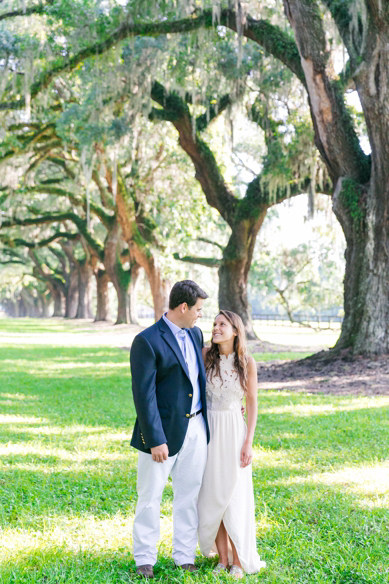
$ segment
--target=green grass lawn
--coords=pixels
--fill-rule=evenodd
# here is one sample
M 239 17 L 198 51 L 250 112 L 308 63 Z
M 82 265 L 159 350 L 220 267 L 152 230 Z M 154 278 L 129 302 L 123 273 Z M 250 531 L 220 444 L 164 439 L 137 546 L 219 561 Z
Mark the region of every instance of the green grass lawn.
M 42 583 L 47 584 L 137 582 L 131 550 L 131 530 L 136 501 L 136 454 L 129 444 L 134 419 L 127 351 L 108 347 L 61 347 L 61 328 L 58 332 L 58 345 L 2 344 L 0 349 L 0 583 Z M 253 469 L 256 504 L 258 550 L 269 566 L 261 575 L 247 577 L 246 582 L 360 584 L 387 583 L 389 579 L 389 397 L 338 397 L 280 392 L 261 392 L 259 396 L 259 413 Z M 231 582 L 228 576 L 215 577 L 210 572 L 215 561 L 199 557 L 200 573 L 194 576 L 175 570 L 171 558 L 171 517 L 172 489 L 167 486 L 162 505 L 160 560 L 156 572 L 156 582 Z M 30 328 L 20 320 L 15 322 L 18 331 L 30 333 Z M 41 324 L 54 332 L 49 320 Z

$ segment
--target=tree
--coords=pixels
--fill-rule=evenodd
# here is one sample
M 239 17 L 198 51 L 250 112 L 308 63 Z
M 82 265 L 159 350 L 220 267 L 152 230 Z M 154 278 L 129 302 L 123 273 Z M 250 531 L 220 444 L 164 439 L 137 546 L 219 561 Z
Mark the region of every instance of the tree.
M 341 278 L 342 270 L 331 254 L 332 250 L 329 246 L 330 240 L 323 242 L 311 241 L 289 249 L 281 247 L 276 250 L 267 247 L 262 244 L 260 251 L 254 260 L 249 280 L 254 293 L 263 292 L 269 304 L 281 305 L 291 322 L 301 322 L 302 318 L 297 314 L 305 312 L 305 320 L 309 320 L 309 316 L 314 314 L 321 318 L 325 312 L 342 309 L 342 285 Z
M 316 144 L 332 181 L 334 210 L 343 228 L 347 243 L 344 294 L 345 317 L 337 349 L 349 348 L 355 352 L 377 354 L 389 351 L 389 332 L 385 324 L 389 318 L 388 288 L 387 284 L 389 264 L 387 249 L 388 229 L 386 223 L 388 208 L 388 167 L 386 163 L 389 146 L 388 117 L 385 107 L 389 89 L 385 80 L 388 73 L 387 49 L 389 25 L 389 5 L 378 0 L 322 0 L 284 0 L 283 4 L 289 29 L 271 23 L 269 19 L 245 15 L 240 3 L 236 12 L 217 3 L 216 22 L 237 32 L 240 46 L 244 37 L 262 46 L 296 75 L 307 91 Z M 140 22 L 136 12 L 132 24 L 117 12 L 115 23 L 113 13 L 98 42 L 92 43 L 84 42 L 82 47 L 64 60 L 46 69 L 31 86 L 31 99 L 48 85 L 53 78 L 70 67 L 74 68 L 89 55 L 104 53 L 121 40 L 135 34 L 152 35 L 179 33 L 214 27 L 216 12 L 210 9 L 196 11 L 188 17 L 180 19 L 172 15 L 172 4 L 167 3 L 167 18 L 160 22 L 156 10 L 145 13 L 144 22 Z M 371 148 L 371 155 L 365 154 L 360 145 L 352 117 L 345 105 L 344 94 L 349 85 L 356 87 L 363 110 L 367 133 Z M 339 75 L 334 74 L 333 59 L 337 42 L 327 43 L 325 27 L 331 17 L 348 58 L 344 71 Z M 10 98 L 0 105 L 4 109 L 21 107 L 27 102 L 9 91 L 6 95 Z M 134 9 L 131 3 L 127 10 Z
M 307 182 L 304 178 L 293 177 L 294 183 L 292 189 L 286 180 L 276 189 L 271 189 L 269 183 L 257 177 L 248 185 L 245 199 L 241 200 L 229 186 L 213 153 L 201 135 L 212 120 L 230 106 L 234 98 L 234 91 L 215 101 L 212 84 L 206 88 L 207 95 L 204 100 L 193 96 L 194 89 L 182 92 L 182 96 L 175 90 L 166 90 L 161 83 L 155 80 L 150 85 L 151 97 L 160 107 L 152 109 L 151 115 L 152 119 L 165 119 L 171 122 L 179 133 L 180 145 L 192 160 L 196 170 L 196 177 L 199 181 L 209 204 L 217 209 L 232 231 L 229 241 L 223 252 L 223 256 L 219 269 L 219 305 L 237 312 L 242 316 L 248 335 L 254 337 L 247 297 L 247 280 L 255 239 L 266 213 L 268 207 L 293 194 L 297 194 Z M 164 301 L 159 295 L 164 286 L 149 246 L 139 246 L 134 237 L 134 233 L 131 206 L 125 192 L 125 186 L 122 180 L 117 189 L 117 202 L 121 226 L 132 256 L 146 269 L 153 294 L 157 317 L 162 313 Z M 143 83 L 144 65 L 141 60 L 142 54 L 146 54 L 145 63 L 150 50 L 150 42 L 140 42 L 131 47 L 124 47 L 122 54 L 125 63 L 128 55 L 141 61 L 136 80 L 126 72 L 125 80 L 136 88 Z M 185 70 L 186 64 L 182 57 L 183 49 L 191 47 L 191 38 L 183 41 L 179 48 L 180 64 L 174 74 L 186 79 L 180 70 Z M 234 55 L 227 43 L 221 48 L 230 60 Z M 198 115 L 195 113 L 199 106 L 208 111 Z M 230 84 L 234 85 L 236 75 L 231 75 Z M 253 61 L 257 61 L 262 56 L 257 54 Z M 250 72 L 252 65 L 248 65 L 246 75 Z M 253 60 L 253 54 L 247 60 Z M 128 90 L 125 82 L 124 89 Z M 168 68 L 172 68 L 168 61 Z
M 20 316 L 45 317 L 49 316 L 50 295 L 50 291 L 46 284 L 35 278 L 31 273 L 32 266 L 28 255 L 20 250 L 1 244 L 0 247 L 0 305 L 6 313 L 10 316 L 16 317 Z

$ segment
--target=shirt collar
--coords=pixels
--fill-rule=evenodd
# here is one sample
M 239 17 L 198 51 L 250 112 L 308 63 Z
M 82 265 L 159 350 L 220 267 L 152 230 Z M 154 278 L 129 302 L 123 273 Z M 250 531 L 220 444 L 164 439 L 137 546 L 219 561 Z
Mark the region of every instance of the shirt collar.
M 183 330 L 186 331 L 186 329 L 182 329 L 174 323 L 168 319 L 166 315 L 168 313 L 165 313 L 162 317 L 171 330 L 175 336 L 180 332 Z

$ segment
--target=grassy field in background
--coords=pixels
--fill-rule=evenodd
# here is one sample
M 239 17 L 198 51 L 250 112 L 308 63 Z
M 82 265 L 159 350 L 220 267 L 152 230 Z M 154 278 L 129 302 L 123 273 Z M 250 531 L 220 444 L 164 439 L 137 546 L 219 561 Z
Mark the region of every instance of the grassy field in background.
M 127 351 L 109 346 L 61 346 L 63 333 L 78 335 L 70 323 L 42 321 L 40 330 L 29 320 L 0 320 L 0 583 L 84 584 L 137 582 L 131 550 L 131 530 L 136 501 L 136 454 L 129 444 L 134 419 Z M 258 576 L 247 576 L 246 582 L 309 584 L 380 584 L 389 582 L 388 550 L 389 546 L 389 398 L 317 395 L 275 392 L 260 392 L 253 470 L 256 504 L 258 550 L 269 567 Z M 162 502 L 160 561 L 156 570 L 156 582 L 231 582 L 228 576 L 215 577 L 210 572 L 215 561 L 199 557 L 200 573 L 192 576 L 174 568 L 171 558 L 171 518 L 172 490 L 168 485 Z M 16 329 L 27 338 L 33 328 L 38 335 L 56 333 L 57 343 L 11 342 L 7 335 Z M 267 356 L 281 359 L 278 352 Z
M 340 327 L 339 323 L 332 323 L 332 328 L 327 328 L 329 323 L 322 323 L 322 330 L 316 330 L 313 328 L 302 327 L 297 324 L 290 324 L 278 322 L 254 321 L 253 325 L 256 333 L 261 340 L 278 345 L 283 345 L 287 347 L 292 346 L 296 348 L 300 348 L 308 347 L 315 349 L 327 348 L 333 346 L 336 342 L 340 333 Z M 206 318 L 201 318 L 197 323 L 203 330 L 205 342 L 209 341 L 211 337 L 212 321 Z M 154 322 L 150 319 L 139 319 L 142 326 L 149 326 Z

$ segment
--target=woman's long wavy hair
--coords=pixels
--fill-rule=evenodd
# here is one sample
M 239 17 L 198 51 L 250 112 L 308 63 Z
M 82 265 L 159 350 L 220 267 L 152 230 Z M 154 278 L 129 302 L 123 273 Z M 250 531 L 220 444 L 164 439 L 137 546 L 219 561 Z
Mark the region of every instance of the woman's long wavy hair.
M 234 363 L 235 369 L 238 373 L 241 385 L 245 393 L 247 391 L 248 375 L 248 357 L 246 343 L 246 338 L 244 326 L 242 320 L 236 313 L 226 310 L 220 310 L 217 316 L 221 315 L 225 317 L 227 321 L 231 324 L 236 334 L 234 338 Z M 220 367 L 220 359 L 219 346 L 211 340 L 211 348 L 206 352 L 205 363 L 206 372 L 211 374 L 210 375 L 211 380 L 215 374 L 221 378 Z

